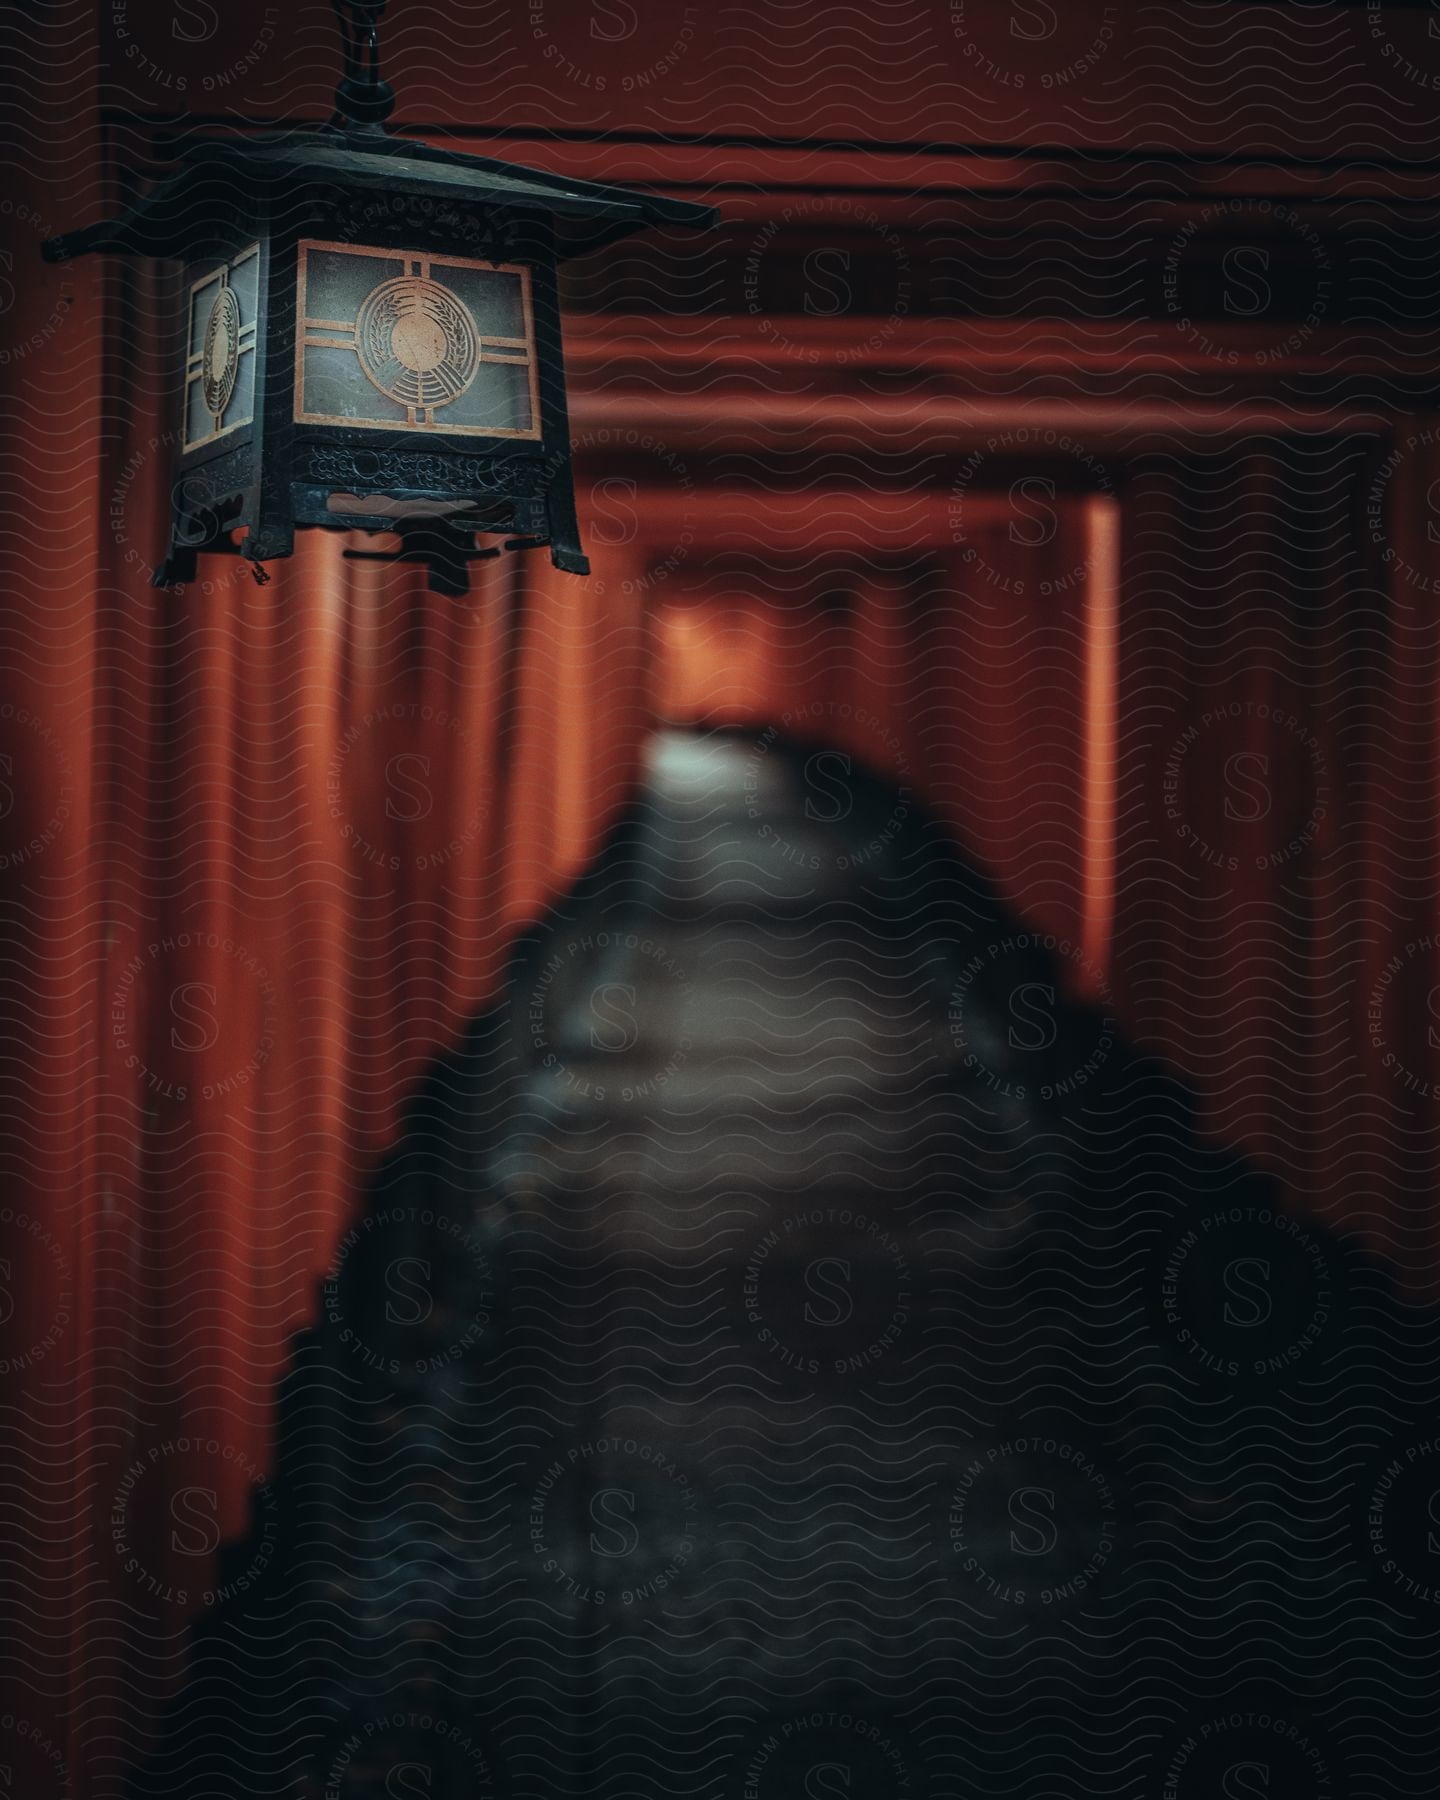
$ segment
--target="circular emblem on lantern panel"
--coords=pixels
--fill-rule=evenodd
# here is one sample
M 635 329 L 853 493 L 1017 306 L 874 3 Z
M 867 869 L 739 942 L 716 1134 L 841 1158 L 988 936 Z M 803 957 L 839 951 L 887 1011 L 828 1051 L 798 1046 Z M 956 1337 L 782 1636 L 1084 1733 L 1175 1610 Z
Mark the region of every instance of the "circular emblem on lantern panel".
M 450 403 L 467 390 L 481 362 L 477 329 L 465 307 L 451 290 L 429 278 L 409 276 L 387 281 L 370 292 L 359 309 L 355 327 L 357 353 L 366 376 L 379 391 L 407 408 L 436 408 Z
M 234 290 L 222 284 L 216 295 L 206 324 L 202 360 L 203 391 L 206 408 L 217 421 L 222 417 L 234 390 L 239 361 L 240 309 Z

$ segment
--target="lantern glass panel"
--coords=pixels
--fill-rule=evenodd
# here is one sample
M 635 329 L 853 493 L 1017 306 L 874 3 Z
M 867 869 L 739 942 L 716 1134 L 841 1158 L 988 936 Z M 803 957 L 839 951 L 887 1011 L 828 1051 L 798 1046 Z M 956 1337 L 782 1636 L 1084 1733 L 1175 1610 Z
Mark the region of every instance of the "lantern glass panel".
M 258 245 L 254 245 L 230 265 L 228 279 L 237 297 L 242 331 L 247 327 L 253 329 L 257 321 L 259 260 Z
M 412 251 L 305 240 L 299 245 L 297 357 L 295 419 L 302 423 L 482 436 L 538 438 L 540 434 L 536 358 L 529 269 Z
M 192 282 L 189 293 L 183 414 L 183 444 L 186 451 L 195 450 L 253 421 L 254 380 L 257 322 L 259 247 L 253 243 L 230 261 L 207 271 Z
M 205 334 L 208 317 L 220 284 L 220 269 L 216 270 L 191 286 L 189 304 L 189 331 L 187 355 L 191 363 L 197 363 L 203 352 Z M 194 379 L 194 375 L 187 367 L 187 375 Z

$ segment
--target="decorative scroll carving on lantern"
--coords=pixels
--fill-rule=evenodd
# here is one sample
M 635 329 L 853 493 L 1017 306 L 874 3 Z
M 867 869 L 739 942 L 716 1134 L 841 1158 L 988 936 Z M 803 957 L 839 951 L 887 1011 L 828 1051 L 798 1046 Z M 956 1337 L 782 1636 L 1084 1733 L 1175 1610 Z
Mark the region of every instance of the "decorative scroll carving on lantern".
M 359 485 L 377 490 L 397 489 L 443 491 L 450 489 L 479 493 L 519 494 L 531 497 L 542 497 L 554 472 L 544 463 L 511 464 L 502 473 L 481 459 L 435 457 L 415 452 L 354 450 L 331 446 L 309 448 L 297 460 L 295 473 L 299 479 L 335 486 Z

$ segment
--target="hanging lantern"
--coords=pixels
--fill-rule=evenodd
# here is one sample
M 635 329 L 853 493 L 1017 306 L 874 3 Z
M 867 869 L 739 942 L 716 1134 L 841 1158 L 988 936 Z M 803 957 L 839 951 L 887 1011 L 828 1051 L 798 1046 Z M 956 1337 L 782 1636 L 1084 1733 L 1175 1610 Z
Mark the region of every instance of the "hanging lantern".
M 396 96 L 379 74 L 377 28 L 384 4 L 336 4 L 345 39 L 345 70 L 329 127 L 191 141 L 171 175 L 119 219 L 47 241 L 43 252 L 52 261 L 94 251 L 179 259 L 185 266 L 185 306 L 174 357 L 178 412 L 169 551 L 153 577 L 156 586 L 193 580 L 199 552 L 227 551 L 249 557 L 260 580 L 266 561 L 291 555 L 297 526 L 397 534 L 399 552 L 348 552 L 428 563 L 432 588 L 465 592 L 468 561 L 544 544 L 558 569 L 587 574 L 575 511 L 556 272 L 558 264 L 651 225 L 710 226 L 713 209 L 422 145 L 386 133 Z

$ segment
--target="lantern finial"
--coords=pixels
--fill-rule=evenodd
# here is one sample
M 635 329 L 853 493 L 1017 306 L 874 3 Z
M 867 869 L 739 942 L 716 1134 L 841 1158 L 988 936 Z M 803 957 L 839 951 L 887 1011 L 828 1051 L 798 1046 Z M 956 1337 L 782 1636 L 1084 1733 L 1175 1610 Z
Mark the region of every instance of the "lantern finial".
M 344 73 L 336 91 L 336 114 L 334 124 L 344 130 L 382 131 L 396 104 L 395 91 L 380 75 L 378 33 L 379 20 L 384 10 L 384 0 L 332 0 L 340 25 L 344 55 Z

